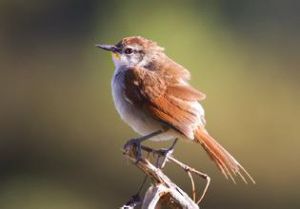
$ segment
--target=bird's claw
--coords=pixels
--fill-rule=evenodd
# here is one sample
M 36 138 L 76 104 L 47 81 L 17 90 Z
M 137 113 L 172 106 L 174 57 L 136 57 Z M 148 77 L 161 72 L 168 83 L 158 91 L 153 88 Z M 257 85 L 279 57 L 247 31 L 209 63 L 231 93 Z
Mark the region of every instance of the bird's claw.
M 166 148 L 160 149 L 157 151 L 161 154 L 157 156 L 157 160 L 156 165 L 158 168 L 163 168 L 168 160 L 168 156 L 169 158 L 170 154 L 171 156 L 174 150 L 172 145 L 170 148 Z
M 136 163 L 140 161 L 142 158 L 141 143 L 139 139 L 133 139 L 129 140 L 124 146 L 124 149 L 125 153 L 129 153 L 132 147 L 133 148 L 134 148 L 136 160 Z
M 163 148 L 158 150 L 161 155 L 165 157 L 166 157 L 171 154 L 172 154 L 174 150 L 172 149 L 167 148 Z

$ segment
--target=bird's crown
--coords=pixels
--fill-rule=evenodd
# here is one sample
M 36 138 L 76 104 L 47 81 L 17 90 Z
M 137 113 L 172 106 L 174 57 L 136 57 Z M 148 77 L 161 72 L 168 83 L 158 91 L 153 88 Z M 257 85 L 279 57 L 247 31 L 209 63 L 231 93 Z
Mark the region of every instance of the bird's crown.
M 143 50 L 148 51 L 152 50 L 157 51 L 163 51 L 164 49 L 157 44 L 157 43 L 153 41 L 140 36 L 133 36 L 129 37 L 126 37 L 124 38 L 116 44 L 116 47 L 121 49 L 127 46 L 138 46 Z

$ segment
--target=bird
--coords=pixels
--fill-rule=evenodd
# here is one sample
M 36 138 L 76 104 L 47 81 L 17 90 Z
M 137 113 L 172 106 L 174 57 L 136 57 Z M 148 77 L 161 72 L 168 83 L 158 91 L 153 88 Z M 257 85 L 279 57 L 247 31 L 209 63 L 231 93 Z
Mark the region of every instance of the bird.
M 246 184 L 249 180 L 253 183 L 256 182 L 241 164 L 213 137 L 209 133 L 206 128 L 205 112 L 200 102 L 206 98 L 205 94 L 191 86 L 189 82 L 191 75 L 187 69 L 170 58 L 166 54 L 163 47 L 159 46 L 156 42 L 140 36 L 131 36 L 123 38 L 116 44 L 111 45 L 103 44 L 96 44 L 96 47 L 112 52 L 112 58 L 115 68 L 111 84 L 114 104 L 122 120 L 141 136 L 137 138 L 130 140 L 125 144 L 124 149 L 134 144 L 140 151 L 141 143 L 146 140 L 159 141 L 169 140 L 178 138 L 194 142 L 201 145 L 208 154 L 211 159 L 226 178 L 231 178 L 235 183 L 235 179 L 238 175 Z

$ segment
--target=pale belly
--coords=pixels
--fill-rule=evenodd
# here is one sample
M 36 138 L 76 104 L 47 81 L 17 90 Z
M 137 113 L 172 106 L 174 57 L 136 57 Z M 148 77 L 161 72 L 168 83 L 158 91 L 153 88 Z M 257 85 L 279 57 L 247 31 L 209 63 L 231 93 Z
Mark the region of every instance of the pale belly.
M 159 121 L 155 120 L 148 115 L 131 104 L 130 101 L 126 100 L 124 94 L 122 86 L 122 75 L 117 76 L 119 77 L 114 76 L 112 83 L 112 93 L 115 106 L 122 120 L 126 122 L 133 130 L 142 136 L 144 136 L 162 129 L 163 127 Z M 150 140 L 157 141 L 168 140 L 183 136 L 176 131 L 171 129 L 166 132 L 150 139 Z
M 154 119 L 141 110 L 136 107 L 125 97 L 124 92 L 123 84 L 124 74 L 123 72 L 119 73 L 115 72 L 112 82 L 112 93 L 115 106 L 122 120 L 126 122 L 133 130 L 142 136 L 147 135 L 162 129 L 164 124 Z M 150 139 L 157 141 L 168 140 L 180 137 L 181 138 L 187 138 L 193 141 L 194 137 L 194 131 L 200 126 L 204 126 L 205 124 L 204 115 L 204 111 L 201 105 L 197 102 L 191 102 L 191 108 L 197 109 L 198 116 L 198 120 L 193 124 L 191 124 L 190 131 L 189 135 L 184 136 L 174 129 L 170 129 L 164 133 Z

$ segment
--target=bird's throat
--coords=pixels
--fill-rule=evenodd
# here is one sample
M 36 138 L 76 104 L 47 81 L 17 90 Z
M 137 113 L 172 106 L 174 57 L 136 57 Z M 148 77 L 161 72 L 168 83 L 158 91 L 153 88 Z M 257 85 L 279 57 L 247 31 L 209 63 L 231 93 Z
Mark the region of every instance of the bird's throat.
M 121 59 L 120 58 L 120 55 L 118 53 L 112 52 L 112 57 L 117 60 Z

